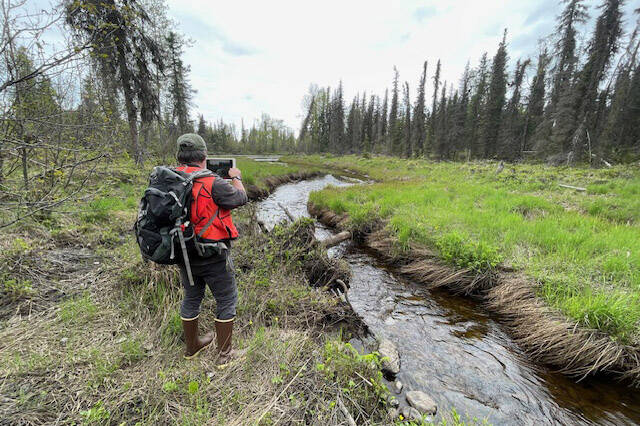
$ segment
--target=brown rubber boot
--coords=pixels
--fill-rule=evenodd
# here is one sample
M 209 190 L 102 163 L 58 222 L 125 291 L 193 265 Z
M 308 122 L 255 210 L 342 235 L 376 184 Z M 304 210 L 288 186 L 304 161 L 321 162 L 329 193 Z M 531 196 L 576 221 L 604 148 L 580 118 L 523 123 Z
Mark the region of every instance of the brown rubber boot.
M 189 320 L 182 318 L 182 323 L 184 332 L 186 347 L 186 351 L 184 357 L 186 359 L 193 359 L 204 349 L 210 345 L 213 340 L 213 336 L 210 332 L 202 337 L 198 337 L 198 317 Z
M 237 358 L 243 354 L 239 351 L 232 350 L 232 339 L 234 318 L 227 320 L 223 320 L 215 319 L 215 325 L 219 356 L 217 364 L 219 368 L 224 368 L 235 358 Z

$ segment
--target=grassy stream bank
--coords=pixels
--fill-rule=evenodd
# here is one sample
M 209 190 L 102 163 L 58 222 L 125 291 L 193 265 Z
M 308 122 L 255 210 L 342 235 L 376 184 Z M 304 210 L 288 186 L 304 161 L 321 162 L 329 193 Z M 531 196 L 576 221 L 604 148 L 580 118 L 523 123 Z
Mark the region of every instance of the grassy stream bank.
M 418 160 L 350 157 L 328 158 L 310 156 L 289 159 L 318 166 L 347 168 L 377 180 L 375 184 L 341 189 L 331 188 L 312 194 L 311 201 L 318 215 L 330 212 L 324 219 L 367 236 L 369 244 L 418 281 L 445 285 L 457 291 L 482 295 L 492 309 L 505 315 L 514 327 L 516 336 L 537 358 L 560 367 L 568 374 L 582 375 L 599 371 L 619 372 L 637 382 L 640 377 L 639 353 L 640 341 L 640 244 L 639 212 L 640 172 L 632 166 L 598 170 L 583 168 L 554 168 L 537 165 L 506 166 L 502 171 L 497 163 L 434 163 Z M 585 188 L 578 190 L 560 185 Z

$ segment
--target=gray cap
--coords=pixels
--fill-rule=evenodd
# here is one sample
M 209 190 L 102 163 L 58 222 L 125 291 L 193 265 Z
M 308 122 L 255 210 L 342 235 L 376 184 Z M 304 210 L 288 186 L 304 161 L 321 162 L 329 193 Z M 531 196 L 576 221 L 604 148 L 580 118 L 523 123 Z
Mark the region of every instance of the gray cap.
M 205 152 L 207 151 L 206 144 L 204 140 L 200 135 L 193 133 L 188 133 L 180 136 L 177 140 L 177 146 L 178 152 L 185 151 L 200 151 Z

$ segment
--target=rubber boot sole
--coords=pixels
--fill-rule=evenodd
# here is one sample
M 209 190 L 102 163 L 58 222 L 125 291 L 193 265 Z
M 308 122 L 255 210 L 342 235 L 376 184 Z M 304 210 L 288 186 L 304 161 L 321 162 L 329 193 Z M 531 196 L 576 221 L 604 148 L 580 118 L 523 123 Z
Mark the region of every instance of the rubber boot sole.
M 195 358 L 204 350 L 210 346 L 213 341 L 214 340 L 212 340 L 197 351 L 194 354 L 190 355 L 186 355 L 186 354 L 183 356 L 185 360 L 191 360 Z
M 216 364 L 216 369 L 220 370 L 224 370 L 228 367 L 232 366 L 241 361 L 245 359 L 246 353 L 246 349 L 241 349 L 243 350 L 235 350 L 236 352 L 233 357 L 232 359 L 231 359 L 227 362 L 220 364 Z

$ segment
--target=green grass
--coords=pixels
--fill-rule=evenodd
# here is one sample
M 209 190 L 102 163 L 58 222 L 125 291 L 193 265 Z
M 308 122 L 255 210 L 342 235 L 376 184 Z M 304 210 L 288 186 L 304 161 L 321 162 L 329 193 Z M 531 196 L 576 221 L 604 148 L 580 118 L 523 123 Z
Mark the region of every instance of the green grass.
M 353 227 L 358 228 L 367 223 L 383 220 L 398 239 L 400 251 L 412 242 L 435 249 L 444 260 L 455 266 L 481 271 L 505 264 L 515 267 L 540 284 L 540 295 L 550 304 L 585 326 L 597 328 L 626 343 L 640 344 L 640 172 L 630 167 L 617 167 L 605 170 L 554 168 L 537 165 L 508 166 L 498 175 L 495 163 L 475 163 L 457 164 L 383 158 L 364 159 L 351 157 L 336 159 L 302 158 L 317 165 L 323 162 L 337 167 L 349 167 L 379 180 L 376 184 L 343 189 L 329 188 L 310 196 L 314 203 L 340 213 L 348 213 Z M 558 182 L 588 188 L 585 193 L 559 187 Z
M 261 187 L 265 178 L 272 176 L 284 175 L 300 171 L 302 167 L 298 165 L 282 164 L 277 164 L 266 162 L 257 162 L 248 158 L 238 157 L 237 160 L 237 166 L 242 172 L 242 178 L 244 183 Z

